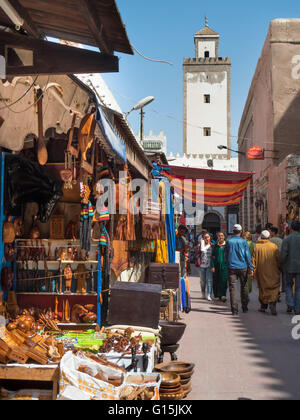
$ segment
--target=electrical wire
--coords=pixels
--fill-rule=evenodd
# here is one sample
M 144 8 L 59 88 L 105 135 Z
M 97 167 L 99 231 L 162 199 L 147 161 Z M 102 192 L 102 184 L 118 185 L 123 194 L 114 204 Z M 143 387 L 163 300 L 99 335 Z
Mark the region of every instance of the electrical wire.
M 149 111 L 156 114 L 175 121 L 181 124 L 186 124 L 191 127 L 197 128 L 202 130 L 206 127 L 193 124 L 186 120 L 183 120 L 171 115 L 167 114 L 165 114 L 151 107 L 148 107 Z M 139 102 L 135 99 L 129 97 L 117 91 L 116 89 L 110 88 L 112 92 L 113 92 L 124 99 L 128 100 L 133 103 Z M 254 139 L 246 137 L 241 137 L 237 135 L 230 135 L 229 137 L 232 139 L 240 139 L 241 141 L 246 140 L 253 141 Z M 274 141 L 264 141 L 264 144 L 287 145 L 287 143 Z M 212 129 L 211 132 L 218 135 L 223 137 L 228 138 L 228 134 L 227 133 L 223 133 Z M 288 146 L 298 146 L 300 149 L 300 144 L 298 143 L 289 143 Z M 271 151 L 269 152 L 273 152 L 275 151 Z
M 14 105 L 21 101 L 30 91 L 33 87 L 37 81 L 37 80 L 39 76 L 38 74 L 33 82 L 29 88 L 25 91 L 23 95 L 14 102 L 12 104 L 8 105 L 5 104 L 5 106 L 1 108 L 0 107 L 0 111 L 1 111 Z M 5 101 L 5 99 L 0 96 L 0 99 L 3 101 Z
M 131 44 L 131 46 L 140 56 L 146 60 L 156 63 L 160 63 L 167 64 L 171 66 L 174 66 L 174 64 L 168 61 L 164 60 L 160 60 L 154 59 L 147 57 L 143 54 L 135 47 Z
M 6 105 L 4 106 L 10 110 L 8 111 L 10 111 L 16 114 L 21 114 L 26 112 L 33 107 L 38 104 L 39 101 L 42 100 L 44 94 L 46 90 L 46 88 L 48 84 L 50 79 L 50 75 L 49 74 L 47 82 L 43 90 L 42 91 L 43 94 L 39 96 L 39 97 L 35 102 L 25 109 L 24 109 L 21 111 L 16 111 L 10 108 L 14 105 L 10 104 L 11 105 Z

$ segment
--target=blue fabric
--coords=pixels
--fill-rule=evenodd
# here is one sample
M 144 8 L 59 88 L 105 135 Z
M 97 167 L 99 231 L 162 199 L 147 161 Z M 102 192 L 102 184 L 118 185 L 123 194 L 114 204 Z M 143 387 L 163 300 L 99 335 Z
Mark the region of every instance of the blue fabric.
M 253 267 L 250 252 L 249 246 L 246 240 L 238 236 L 235 236 L 227 240 L 226 245 L 225 252 L 225 256 L 229 269 L 238 270 L 243 270 L 248 269 L 253 270 Z
M 181 281 L 181 302 L 182 310 L 186 308 L 187 306 L 187 293 L 185 280 L 182 276 Z
M 126 148 L 125 144 L 118 135 L 113 129 L 109 121 L 106 117 L 103 111 L 100 106 L 98 108 L 97 121 L 100 126 L 105 137 L 107 141 L 115 153 L 125 162 L 127 161 Z
M 170 195 L 166 197 L 167 206 L 165 218 L 166 219 L 167 235 L 167 240 L 169 259 L 169 263 L 176 263 L 176 247 L 175 243 L 176 239 L 175 232 L 175 225 L 174 216 L 173 201 L 172 194 L 166 194 Z

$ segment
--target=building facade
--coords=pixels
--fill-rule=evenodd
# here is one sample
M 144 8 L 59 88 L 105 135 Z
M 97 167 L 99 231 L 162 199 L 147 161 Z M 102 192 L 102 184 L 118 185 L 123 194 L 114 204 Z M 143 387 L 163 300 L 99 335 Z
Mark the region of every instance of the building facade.
M 149 134 L 144 136 L 143 147 L 146 153 L 162 153 L 167 154 L 167 138 L 163 131 L 162 131 L 157 135 L 154 134 L 153 131 L 150 131 Z
M 195 53 L 195 58 L 185 58 L 183 64 L 184 86 L 184 119 L 183 142 L 183 156 L 178 153 L 175 157 L 172 153 L 167 156 L 170 165 L 203 169 L 226 170 L 234 172 L 238 170 L 238 158 L 232 158 L 230 153 L 231 143 L 231 102 L 230 97 L 231 75 L 231 62 L 229 58 L 219 57 L 219 49 L 220 35 L 211 29 L 206 22 L 206 26 L 194 35 Z M 204 219 L 195 228 L 197 234 L 204 228 L 212 233 L 222 231 L 227 234 L 232 232 L 232 221 L 238 222 L 238 206 L 220 207 L 204 206 Z M 219 144 L 226 147 L 222 150 L 218 149 Z
M 272 223 L 280 228 L 283 233 L 288 223 L 291 223 L 292 219 L 299 218 L 299 208 L 290 202 L 291 197 L 297 203 L 300 190 L 299 170 L 300 164 L 300 40 L 300 19 L 277 19 L 271 22 L 267 37 L 251 85 L 239 128 L 239 150 L 243 153 L 239 155 L 239 171 L 248 171 L 254 173 L 253 180 L 245 194 L 240 207 L 241 220 L 246 229 L 253 230 L 260 225 L 264 227 L 267 222 Z M 247 151 L 254 146 L 258 146 L 264 150 L 265 160 L 248 160 Z
M 184 153 L 187 155 L 200 155 L 204 157 L 211 154 L 224 159 L 230 159 L 230 151 L 224 149 L 220 151 L 217 145 L 226 145 L 229 149 L 231 145 L 230 136 L 230 122 L 231 104 L 230 97 L 231 75 L 231 63 L 229 58 L 219 57 L 218 53 L 219 47 L 220 35 L 207 26 L 194 35 L 195 51 L 195 58 L 185 58 L 183 65 L 184 87 L 184 130 L 183 135 Z

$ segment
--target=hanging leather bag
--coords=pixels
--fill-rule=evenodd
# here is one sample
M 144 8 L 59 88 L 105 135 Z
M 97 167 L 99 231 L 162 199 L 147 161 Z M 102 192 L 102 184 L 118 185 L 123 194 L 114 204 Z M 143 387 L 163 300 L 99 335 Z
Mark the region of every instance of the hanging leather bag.
M 3 243 L 13 243 L 15 240 L 15 231 L 14 226 L 12 222 L 12 218 L 13 217 L 9 216 L 7 221 L 5 223 L 4 221 L 3 230 Z

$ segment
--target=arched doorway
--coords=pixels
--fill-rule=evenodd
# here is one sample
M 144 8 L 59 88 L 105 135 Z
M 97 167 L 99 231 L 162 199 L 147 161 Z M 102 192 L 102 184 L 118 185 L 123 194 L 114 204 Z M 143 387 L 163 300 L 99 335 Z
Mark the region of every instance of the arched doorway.
M 213 234 L 214 235 L 218 232 L 222 231 L 221 230 L 221 220 L 219 216 L 217 214 L 213 213 L 209 213 L 205 215 L 204 220 L 202 225 L 202 229 L 204 229 Z

